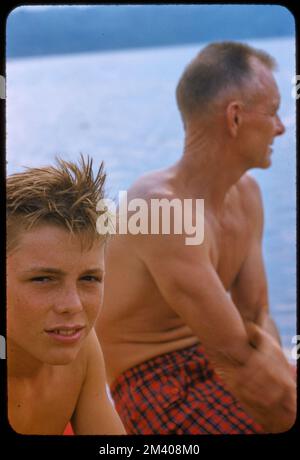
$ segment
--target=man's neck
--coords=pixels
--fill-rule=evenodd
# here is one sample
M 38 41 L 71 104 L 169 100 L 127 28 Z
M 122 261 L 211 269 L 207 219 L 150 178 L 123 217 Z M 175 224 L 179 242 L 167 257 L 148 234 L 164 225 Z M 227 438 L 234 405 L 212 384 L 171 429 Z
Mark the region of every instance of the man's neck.
M 231 187 L 235 184 L 246 171 L 238 162 L 238 160 L 230 149 L 225 143 L 221 146 L 215 138 L 200 137 L 193 140 L 186 138 L 184 153 L 181 159 L 175 164 L 174 169 L 176 178 L 185 188 L 192 197 L 197 196 L 206 200 L 206 205 L 213 209 L 218 214 L 222 209 L 226 195 Z

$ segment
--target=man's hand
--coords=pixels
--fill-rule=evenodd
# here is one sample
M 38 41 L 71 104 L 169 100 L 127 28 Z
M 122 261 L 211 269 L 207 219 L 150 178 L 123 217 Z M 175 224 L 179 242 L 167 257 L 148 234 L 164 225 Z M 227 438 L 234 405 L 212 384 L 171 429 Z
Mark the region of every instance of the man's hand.
M 284 432 L 291 428 L 295 421 L 296 417 L 296 384 L 292 374 L 290 365 L 284 355 L 282 350 L 276 341 L 267 333 L 253 323 L 248 322 L 245 326 L 249 337 L 249 341 L 253 348 L 253 352 L 250 356 L 245 365 L 236 368 L 231 377 L 227 380 L 233 392 L 239 400 L 245 409 L 256 421 L 262 425 L 266 432 L 275 433 Z M 264 398 L 260 398 L 263 392 Z

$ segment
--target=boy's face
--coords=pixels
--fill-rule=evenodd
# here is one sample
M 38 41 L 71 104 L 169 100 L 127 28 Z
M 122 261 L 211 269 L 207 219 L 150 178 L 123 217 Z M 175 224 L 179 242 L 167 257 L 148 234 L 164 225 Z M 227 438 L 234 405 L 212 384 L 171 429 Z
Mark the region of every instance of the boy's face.
M 25 361 L 32 358 L 38 361 L 54 365 L 67 364 L 74 360 L 84 340 L 94 324 L 102 304 L 103 292 L 104 260 L 104 244 L 96 241 L 91 249 L 82 249 L 80 236 L 72 235 L 66 230 L 54 225 L 43 224 L 33 229 L 25 232 L 20 238 L 18 247 L 7 256 L 7 329 L 8 345 L 23 357 Z

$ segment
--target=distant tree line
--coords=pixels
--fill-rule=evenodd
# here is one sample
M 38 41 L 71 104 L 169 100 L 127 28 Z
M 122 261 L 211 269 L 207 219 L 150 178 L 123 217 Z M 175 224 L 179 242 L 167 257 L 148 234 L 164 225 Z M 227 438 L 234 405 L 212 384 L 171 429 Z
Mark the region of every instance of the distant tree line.
M 24 8 L 18 8 L 9 15 L 7 23 L 7 57 L 16 57 L 52 54 L 74 53 L 101 50 L 114 50 L 118 49 L 194 43 L 201 43 L 214 40 L 248 39 L 253 38 L 290 36 L 295 33 L 294 17 L 285 7 L 270 5 L 137 5 L 110 5 L 83 7 L 53 7 L 40 10 Z

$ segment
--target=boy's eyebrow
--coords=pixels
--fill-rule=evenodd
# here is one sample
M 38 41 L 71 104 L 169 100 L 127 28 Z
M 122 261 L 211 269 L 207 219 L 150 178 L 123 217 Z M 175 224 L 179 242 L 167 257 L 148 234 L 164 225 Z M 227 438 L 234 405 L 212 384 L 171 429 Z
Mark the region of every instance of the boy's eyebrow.
M 27 270 L 25 270 L 25 273 L 41 272 L 44 273 L 63 274 L 65 274 L 65 272 L 59 269 L 57 269 L 49 267 L 45 267 L 35 266 L 37 267 L 33 267 Z
M 104 270 L 103 269 L 99 267 L 100 268 L 95 268 L 87 269 L 82 272 L 82 274 L 103 274 L 104 272 Z
M 62 270 L 49 267 L 42 267 L 36 266 L 38 267 L 33 267 L 25 271 L 27 274 L 39 272 L 40 273 L 48 273 L 64 275 L 67 273 Z M 99 267 L 100 268 L 95 267 L 97 268 L 89 268 L 83 271 L 82 274 L 101 274 L 105 271 Z

